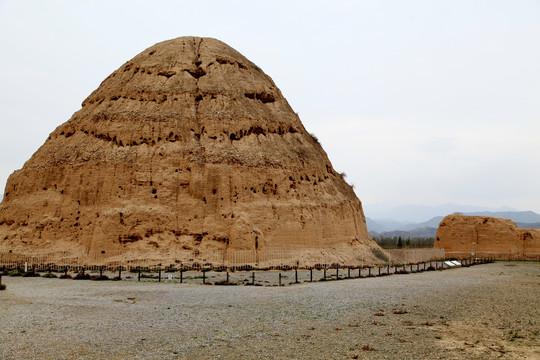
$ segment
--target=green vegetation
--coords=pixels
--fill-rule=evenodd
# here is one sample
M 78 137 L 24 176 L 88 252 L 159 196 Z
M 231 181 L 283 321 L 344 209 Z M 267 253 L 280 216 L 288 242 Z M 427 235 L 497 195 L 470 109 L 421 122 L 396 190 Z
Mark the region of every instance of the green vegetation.
M 6 285 L 4 284 L 0 284 L 0 290 L 5 290 L 6 289 Z
M 141 273 L 141 276 L 139 277 L 143 278 L 156 279 L 158 278 L 158 275 L 151 274 L 147 274 Z M 187 278 L 186 276 L 185 278 Z
M 11 276 L 21 276 L 24 274 L 17 269 L 14 270 L 10 271 L 8 275 Z
M 374 237 L 374 239 L 378 245 L 385 249 L 411 248 L 432 248 L 434 244 L 434 238 L 410 237 L 404 240 L 401 236 L 396 236 L 392 237 Z

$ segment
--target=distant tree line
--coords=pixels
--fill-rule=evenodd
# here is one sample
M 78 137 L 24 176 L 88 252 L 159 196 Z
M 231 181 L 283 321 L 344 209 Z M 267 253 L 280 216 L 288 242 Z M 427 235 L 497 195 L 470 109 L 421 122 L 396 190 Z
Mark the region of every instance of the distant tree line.
M 412 248 L 432 248 L 434 244 L 434 238 L 416 237 L 409 237 L 405 239 L 400 236 L 388 237 L 378 236 L 373 238 L 377 243 L 380 247 L 387 249 Z

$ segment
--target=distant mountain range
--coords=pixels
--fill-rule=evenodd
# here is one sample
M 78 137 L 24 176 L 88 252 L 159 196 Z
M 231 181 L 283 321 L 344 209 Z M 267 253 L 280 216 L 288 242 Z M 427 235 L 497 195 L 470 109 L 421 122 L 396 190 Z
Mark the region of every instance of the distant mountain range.
M 435 237 L 439 224 L 443 220 L 444 216 L 436 216 L 427 221 L 415 223 L 416 222 L 404 222 L 393 219 L 376 219 L 366 218 L 367 227 L 369 232 L 372 237 L 388 237 L 401 236 L 402 238 L 415 237 Z M 509 219 L 515 222 L 518 227 L 525 228 L 531 228 L 540 229 L 540 215 L 532 211 L 480 211 L 478 212 L 461 212 L 465 215 L 478 216 L 485 216 Z
M 443 216 L 458 212 L 462 213 L 483 212 L 487 211 L 492 212 L 513 212 L 519 210 L 508 207 L 493 208 L 471 205 L 465 205 L 449 203 L 437 206 L 415 205 L 404 205 L 392 208 L 390 208 L 380 205 L 365 205 L 364 208 L 365 213 L 372 219 L 393 219 L 399 222 L 410 223 L 420 223 L 438 216 Z

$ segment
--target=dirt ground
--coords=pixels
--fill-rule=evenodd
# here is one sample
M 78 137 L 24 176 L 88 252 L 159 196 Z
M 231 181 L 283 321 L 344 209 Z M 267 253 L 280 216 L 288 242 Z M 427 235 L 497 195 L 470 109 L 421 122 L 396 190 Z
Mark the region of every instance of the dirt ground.
M 349 359 L 540 359 L 540 263 L 498 262 L 472 267 L 394 276 L 308 283 L 284 286 L 208 286 L 190 283 L 125 280 L 100 282 L 37 278 L 2 277 L 7 289 L 0 292 L 0 359 Z

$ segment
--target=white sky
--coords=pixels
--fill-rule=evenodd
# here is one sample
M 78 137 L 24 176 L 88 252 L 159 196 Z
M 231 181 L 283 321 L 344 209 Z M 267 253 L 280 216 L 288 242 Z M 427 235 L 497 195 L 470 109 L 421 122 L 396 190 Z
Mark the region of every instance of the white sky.
M 471 204 L 496 208 L 504 206 L 540 212 L 540 0 L 359 1 L 95 1 L 0 1 L 0 188 L 4 189 L 7 177 L 25 163 L 56 127 L 69 119 L 88 95 L 112 72 L 141 51 L 155 43 L 180 36 L 192 35 L 218 38 L 238 50 L 271 76 L 302 120 L 307 130 L 319 138 L 337 171 L 346 172 L 369 217 L 370 209 L 383 209 L 406 204 L 436 205 L 447 203 Z

